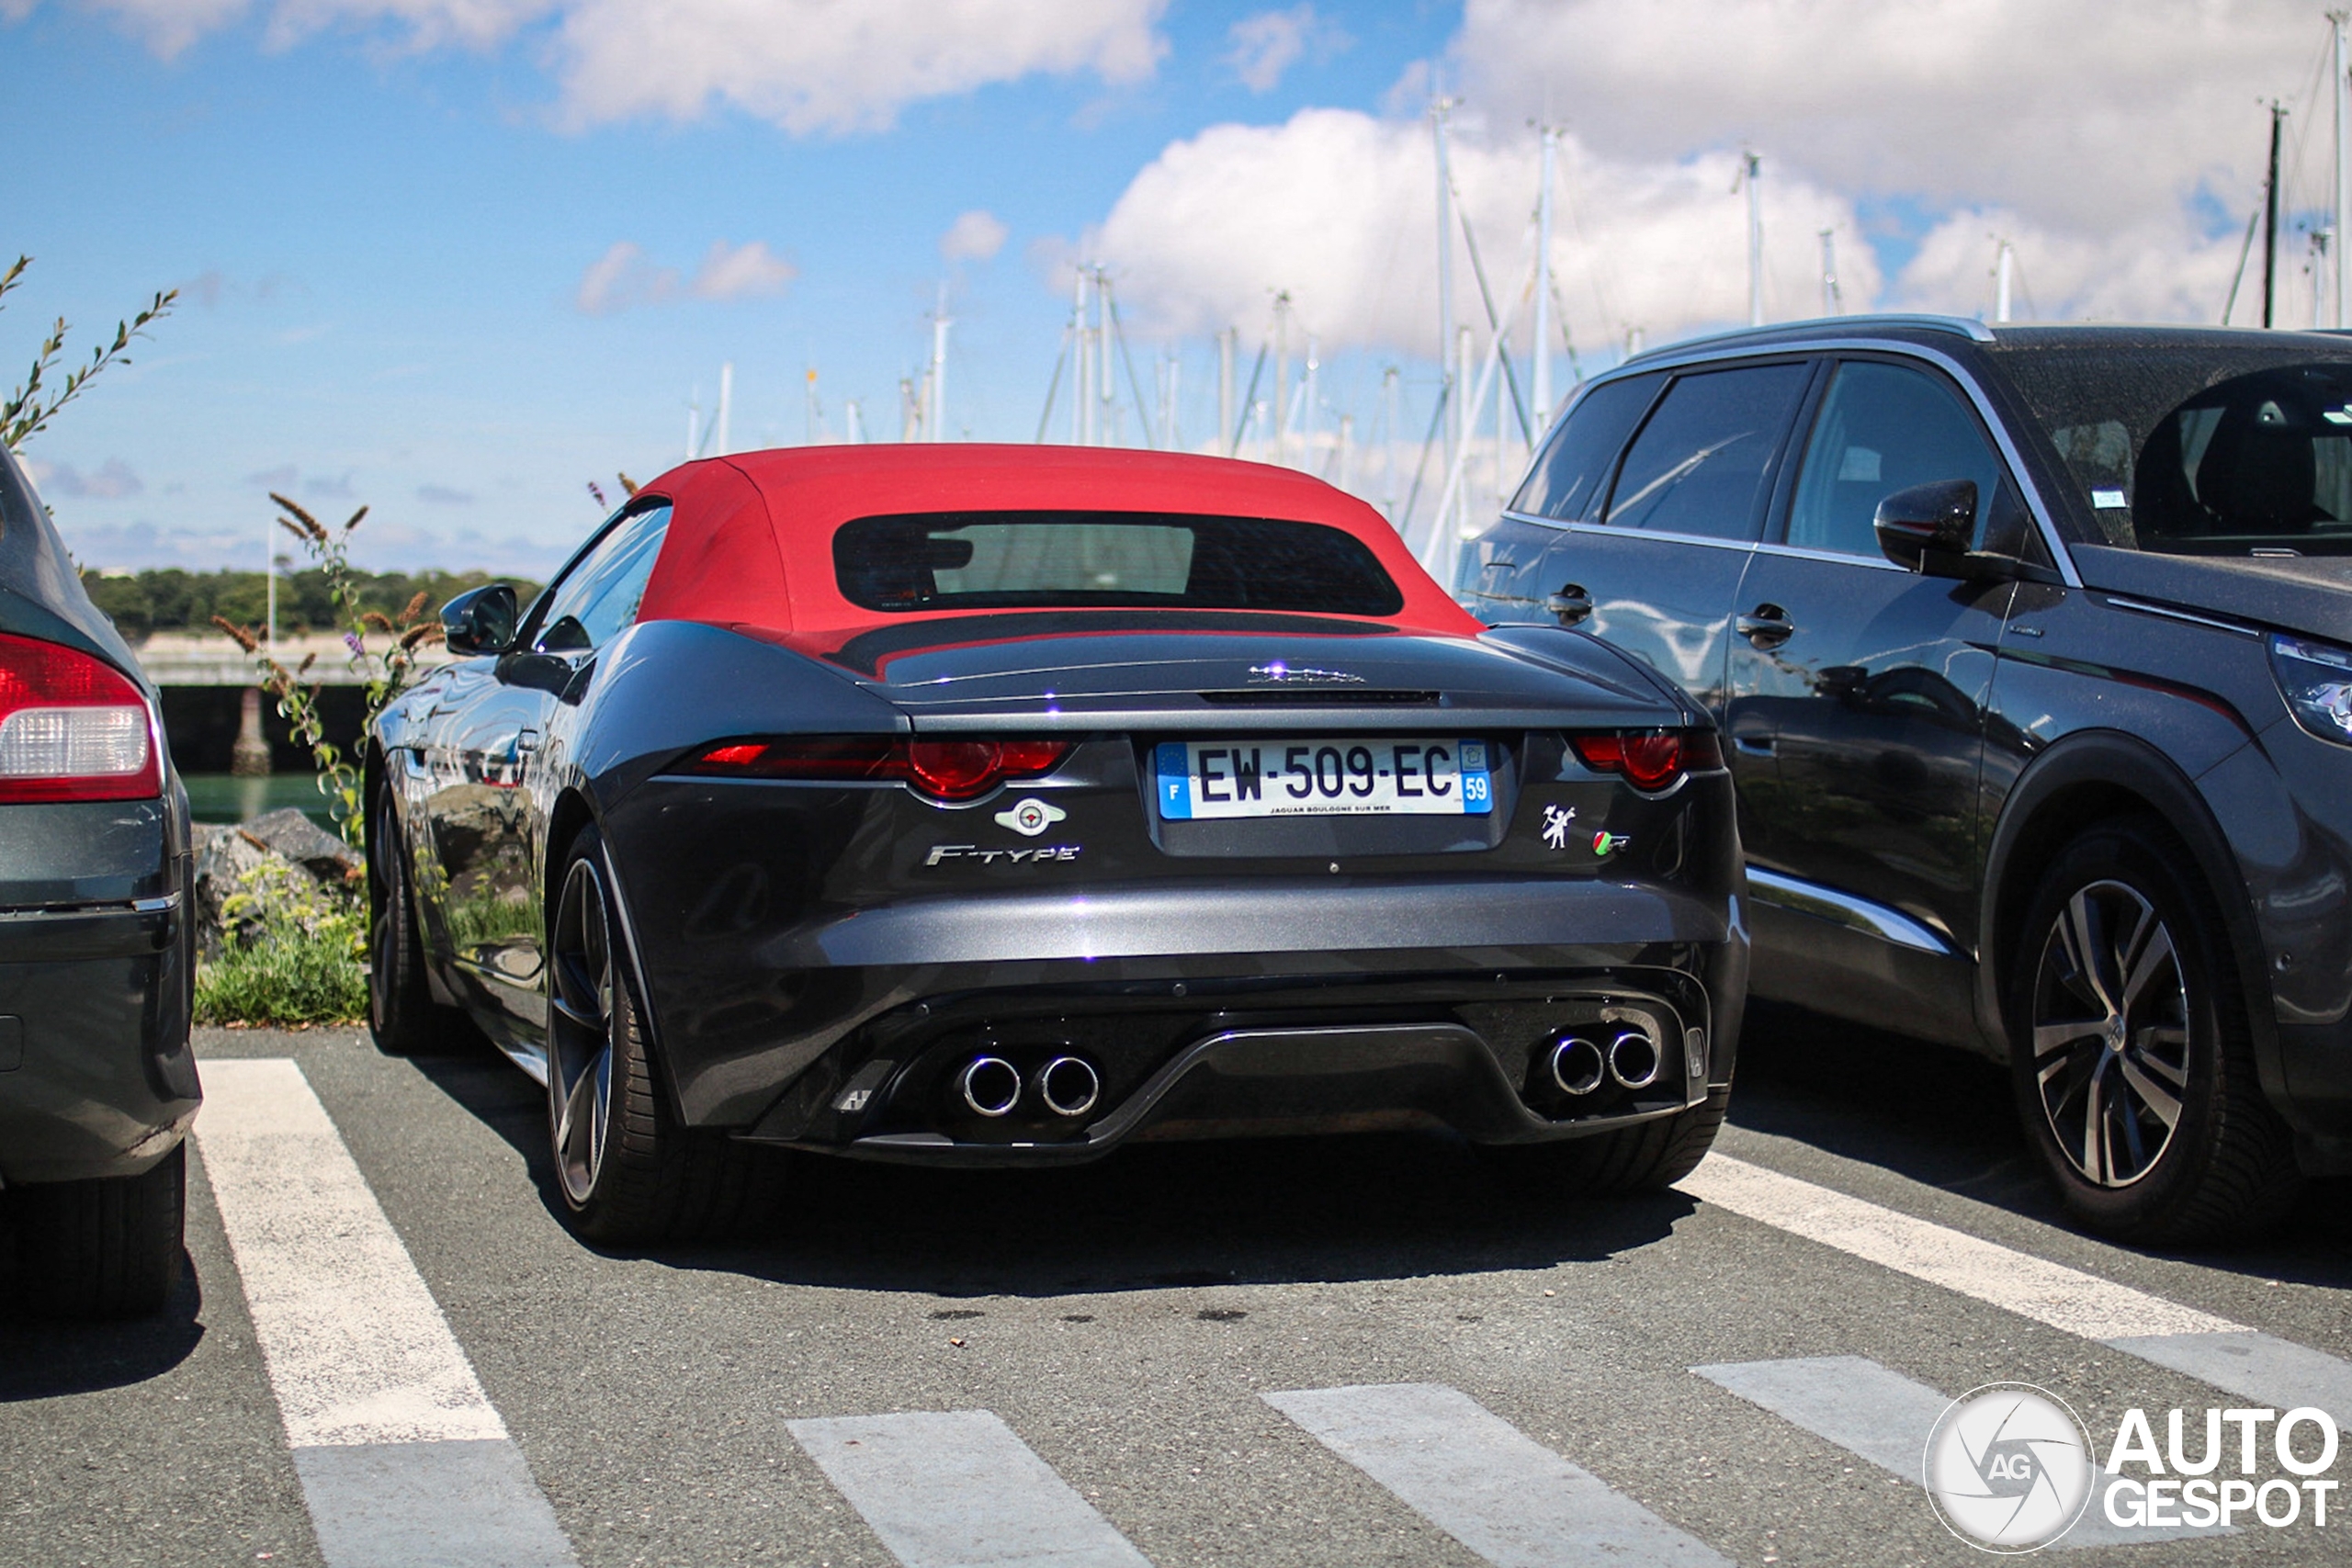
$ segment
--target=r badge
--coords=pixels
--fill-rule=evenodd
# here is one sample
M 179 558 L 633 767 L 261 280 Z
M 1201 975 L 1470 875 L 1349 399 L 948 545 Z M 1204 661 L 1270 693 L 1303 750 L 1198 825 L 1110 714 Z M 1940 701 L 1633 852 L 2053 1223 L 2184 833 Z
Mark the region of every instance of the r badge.
M 1604 859 L 1627 846 L 1630 842 L 1630 835 L 1617 834 L 1604 830 L 1596 832 L 1592 838 L 1592 848 L 1596 856 Z
M 1030 837 L 1038 836 L 1054 824 L 1064 819 L 1068 814 L 1065 810 L 1035 797 L 1027 797 L 1007 809 L 994 815 L 993 820 L 999 825 Z

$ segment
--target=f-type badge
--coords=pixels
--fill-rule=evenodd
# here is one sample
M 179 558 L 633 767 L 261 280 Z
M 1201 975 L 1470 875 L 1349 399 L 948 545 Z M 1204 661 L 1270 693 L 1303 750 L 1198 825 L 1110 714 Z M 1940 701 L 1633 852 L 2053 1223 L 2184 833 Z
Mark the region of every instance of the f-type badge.
M 1036 797 L 1026 797 L 1008 808 L 994 815 L 993 820 L 999 825 L 1030 837 L 1038 836 L 1054 824 L 1065 819 L 1068 812 Z

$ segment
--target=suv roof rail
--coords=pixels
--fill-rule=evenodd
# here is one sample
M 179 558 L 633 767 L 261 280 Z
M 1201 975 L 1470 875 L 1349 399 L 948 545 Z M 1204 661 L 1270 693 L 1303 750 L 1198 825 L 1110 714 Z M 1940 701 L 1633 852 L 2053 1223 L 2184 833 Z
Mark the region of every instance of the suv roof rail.
M 1829 332 L 1898 329 L 1940 333 L 1963 337 L 1977 343 L 1994 343 L 1996 334 L 1984 321 L 1971 318 L 1928 313 L 1883 312 L 1820 318 L 1734 329 L 1663 344 L 1627 358 L 1630 363 L 1704 344 L 1724 344 L 1749 339 L 1762 343 L 1792 336 L 1818 336 Z

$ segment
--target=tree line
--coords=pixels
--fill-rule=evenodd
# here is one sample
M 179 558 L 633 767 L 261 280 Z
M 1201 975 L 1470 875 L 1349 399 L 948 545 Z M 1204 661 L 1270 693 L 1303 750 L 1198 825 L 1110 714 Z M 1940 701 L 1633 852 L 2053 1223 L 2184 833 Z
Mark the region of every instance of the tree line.
M 192 571 L 173 568 L 125 572 L 84 571 L 82 583 L 97 607 L 108 615 L 127 638 L 138 641 L 155 632 L 209 631 L 215 615 L 243 626 L 261 626 L 267 615 L 267 581 L 264 573 L 247 570 Z M 430 570 L 415 572 L 349 573 L 361 591 L 361 610 L 374 610 L 395 621 L 420 592 L 431 611 L 469 589 L 499 581 L 513 583 L 526 604 L 540 586 L 525 580 L 478 571 L 456 572 Z M 277 626 L 281 635 L 341 628 L 325 570 L 307 570 L 278 574 L 277 595 Z

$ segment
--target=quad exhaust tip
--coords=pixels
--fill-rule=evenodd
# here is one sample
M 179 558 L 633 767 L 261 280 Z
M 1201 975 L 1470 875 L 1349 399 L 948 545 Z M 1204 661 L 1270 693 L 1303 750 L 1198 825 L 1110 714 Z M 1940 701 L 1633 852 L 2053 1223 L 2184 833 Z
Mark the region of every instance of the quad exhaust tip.
M 1022 1075 L 1012 1064 L 998 1056 L 983 1055 L 971 1060 L 962 1070 L 956 1081 L 963 1100 L 972 1111 L 983 1117 L 993 1119 L 1009 1115 L 1019 1103 L 1023 1084 Z
M 1095 1067 L 1080 1057 L 1064 1055 L 1050 1060 L 1037 1076 L 1039 1096 L 1047 1109 L 1059 1117 L 1080 1118 L 1094 1108 L 1100 1098 L 1101 1081 Z
M 1599 1089 L 1609 1072 L 1602 1050 L 1592 1040 L 1570 1034 L 1557 1041 L 1551 1055 L 1550 1070 L 1557 1086 L 1568 1095 L 1581 1097 Z
M 1661 1068 L 1661 1058 L 1657 1044 L 1645 1033 L 1629 1030 L 1619 1034 L 1611 1043 L 1608 1055 L 1608 1075 L 1623 1088 L 1633 1091 L 1646 1088 L 1657 1080 Z

